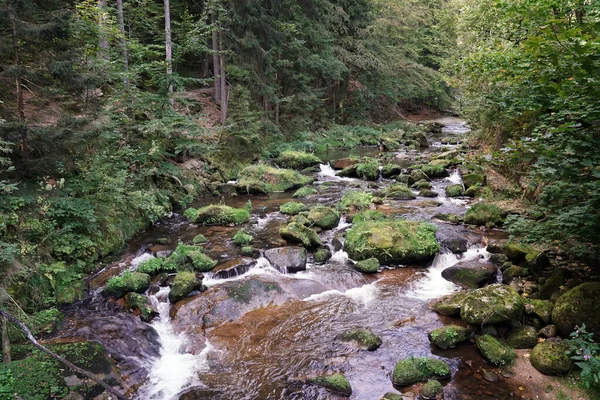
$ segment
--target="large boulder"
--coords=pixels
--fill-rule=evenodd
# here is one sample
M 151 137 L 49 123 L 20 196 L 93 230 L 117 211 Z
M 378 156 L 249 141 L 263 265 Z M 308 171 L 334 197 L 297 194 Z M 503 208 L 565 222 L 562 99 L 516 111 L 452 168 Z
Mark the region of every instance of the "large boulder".
M 537 344 L 538 338 L 538 331 L 535 327 L 527 325 L 522 325 L 514 328 L 512 330 L 507 338 L 507 344 L 513 348 L 518 349 L 522 349 L 533 348 Z
M 572 368 L 573 363 L 566 353 L 568 348 L 564 343 L 549 341 L 545 341 L 537 344 L 530 353 L 530 362 L 538 371 L 546 375 L 558 375 L 566 373 Z
M 566 292 L 556 300 L 554 308 L 552 312 L 552 320 L 558 329 L 561 335 L 567 337 L 570 333 L 574 331 L 576 325 L 580 326 L 585 323 L 587 331 L 594 333 L 594 338 L 600 338 L 600 300 L 600 282 L 586 282 Z
M 285 151 L 280 154 L 280 156 L 276 159 L 276 163 L 280 166 L 284 168 L 288 168 L 297 170 L 301 170 L 322 163 L 321 159 L 320 159 L 313 154 L 297 151 Z
M 189 271 L 184 271 L 178 273 L 175 277 L 168 295 L 169 300 L 171 303 L 175 303 L 183 298 L 193 291 L 201 288 L 203 276 L 202 274 Z
M 524 302 L 520 295 L 513 289 L 507 285 L 499 284 L 494 284 L 482 288 L 471 291 L 465 298 L 462 304 L 460 315 L 463 320 L 468 323 L 477 325 L 519 321 L 524 311 Z
M 497 225 L 502 223 L 504 219 L 505 212 L 499 207 L 493 204 L 489 204 L 481 202 L 474 205 L 468 209 L 465 215 L 465 223 L 475 225 L 481 226 L 486 225 Z
M 340 214 L 335 210 L 331 208 L 324 206 L 319 206 L 312 208 L 308 215 L 309 221 L 316 226 L 320 227 L 324 229 L 330 229 L 335 228 L 338 224 L 340 220 Z
M 516 357 L 515 352 L 507 345 L 488 334 L 486 334 L 477 338 L 476 343 L 478 348 L 486 360 L 495 365 L 503 365 L 510 364 Z
M 532 299 L 528 299 L 525 308 L 525 313 L 534 316 L 538 318 L 545 324 L 550 324 L 551 320 L 551 316 L 554 305 L 551 301 L 546 300 Z
M 462 307 L 462 305 L 469 292 L 459 292 L 449 295 L 445 296 L 437 300 L 435 300 L 431 307 L 436 312 L 439 314 L 449 316 L 455 316 L 459 315 Z
M 295 222 L 293 222 L 280 229 L 280 235 L 287 241 L 293 243 L 298 243 L 309 249 L 314 249 L 322 245 L 321 239 L 315 231 L 305 226 Z
M 347 231 L 344 247 L 350 257 L 355 260 L 363 260 L 373 257 L 377 258 L 382 264 L 405 264 L 428 261 L 434 257 L 440 249 L 435 236 L 436 227 L 430 223 L 413 221 L 388 219 L 359 221 L 355 218 L 353 227 Z
M 282 247 L 266 250 L 264 253 L 265 258 L 276 268 L 284 272 L 290 273 L 302 271 L 306 269 L 307 257 L 306 250 L 301 247 Z
M 410 385 L 414 383 L 431 379 L 445 379 L 450 377 L 450 369 L 447 363 L 441 360 L 427 357 L 419 358 L 411 357 L 400 361 L 395 365 L 392 378 L 393 384 L 402 386 L 406 385 Z
M 120 276 L 109 279 L 106 286 L 102 292 L 104 296 L 118 298 L 122 297 L 129 292 L 144 293 L 150 285 L 151 281 L 150 275 L 144 273 L 127 271 Z
M 469 261 L 461 262 L 442 271 L 442 277 L 454 283 L 467 288 L 477 288 L 494 280 L 497 272 L 496 266 L 489 262 L 480 262 L 475 260 L 473 261 Z
M 307 184 L 312 183 L 312 178 L 307 177 L 294 170 L 284 169 L 279 169 L 262 164 L 258 164 L 249 166 L 240 172 L 238 181 L 235 186 L 237 191 L 241 193 L 258 194 L 268 194 L 274 192 L 282 192 L 298 188 Z
M 538 293 L 540 299 L 550 299 L 554 293 L 560 291 L 567 281 L 573 277 L 573 272 L 567 269 L 559 268 L 554 270 L 541 287 Z
M 466 238 L 460 237 L 454 237 L 452 238 L 446 238 L 441 241 L 441 245 L 447 248 L 454 253 L 463 253 L 467 251 L 469 242 Z

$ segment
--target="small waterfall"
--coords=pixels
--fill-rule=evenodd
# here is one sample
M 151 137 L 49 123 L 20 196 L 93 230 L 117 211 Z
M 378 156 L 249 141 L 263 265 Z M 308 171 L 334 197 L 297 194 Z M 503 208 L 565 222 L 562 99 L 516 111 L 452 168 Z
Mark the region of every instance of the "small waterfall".
M 204 273 L 203 285 L 209 287 L 224 283 L 225 282 L 243 279 L 246 277 L 258 275 L 275 275 L 284 273 L 273 267 L 269 261 L 264 257 L 261 256 L 252 267 L 248 269 L 246 273 L 240 275 L 229 277 L 220 277 L 216 274 L 212 273 Z
M 142 254 L 134 258 L 131 262 L 131 264 L 128 269 L 132 271 L 134 271 L 138 266 L 144 262 L 153 258 L 156 258 L 150 253 L 142 253 Z
M 138 393 L 136 397 L 137 400 L 175 400 L 182 390 L 201 384 L 198 379 L 198 372 L 208 371 L 207 354 L 214 349 L 207 340 L 206 346 L 199 355 L 184 353 L 187 339 L 183 334 L 175 334 L 169 316 L 170 304 L 167 299 L 170 288 L 164 287 L 155 295 L 149 296 L 153 304 L 159 312 L 159 317 L 150 324 L 158 333 L 161 345 L 160 357 L 149 362 L 149 375 L 148 380 Z
M 378 177 L 378 181 L 381 181 L 383 178 L 382 173 L 383 167 L 381 164 L 378 168 L 379 173 Z
M 451 182 L 453 184 L 462 184 L 463 182 L 462 178 L 458 169 L 457 169 L 453 171 L 449 177 L 445 178 L 445 180 L 447 180 Z
M 320 169 L 320 175 L 330 177 L 336 177 L 335 171 L 333 169 L 329 163 L 325 164 L 321 164 L 319 165 Z

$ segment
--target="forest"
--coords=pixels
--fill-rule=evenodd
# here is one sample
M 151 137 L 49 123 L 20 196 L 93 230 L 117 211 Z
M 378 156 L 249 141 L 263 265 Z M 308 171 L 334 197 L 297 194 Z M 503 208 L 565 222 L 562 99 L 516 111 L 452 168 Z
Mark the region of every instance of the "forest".
M 295 302 L 333 291 L 367 290 L 375 272 L 380 295 L 386 283 L 408 266 L 420 278 L 423 264 L 433 271 L 444 255 L 458 254 L 441 274 L 454 285 L 435 287 L 430 298 L 419 293 L 423 315 L 455 315 L 426 305 L 447 295 L 502 286 L 514 292 L 521 311 L 505 319 L 479 319 L 458 306 L 461 322 L 487 362 L 499 367 L 514 361 L 490 357 L 484 349 L 511 343 L 512 334 L 552 326 L 564 340 L 555 343 L 569 368 L 532 366 L 545 375 L 567 374 L 572 387 L 592 399 L 600 389 L 600 311 L 594 299 L 600 287 L 600 2 L 585 0 L 0 0 L 0 227 L 0 303 L 3 353 L 0 368 L 0 399 L 98 398 L 104 392 L 76 371 L 77 385 L 70 385 L 57 360 L 32 347 L 16 320 L 56 353 L 99 376 L 126 399 L 320 399 L 326 389 L 357 399 L 370 399 L 374 389 L 354 376 L 361 371 L 349 365 L 294 363 L 285 383 L 267 374 L 272 359 L 284 360 L 287 353 L 268 356 L 233 340 L 225 330 L 271 338 L 287 330 L 253 332 L 256 324 L 290 314 Z M 177 355 L 203 358 L 187 379 L 169 392 L 154 368 L 129 365 L 128 359 L 161 359 L 159 352 L 140 355 L 123 343 L 81 334 L 81 325 L 96 331 L 95 322 L 84 315 L 94 313 L 150 341 L 149 347 L 167 348 L 160 326 L 196 343 L 207 341 L 204 347 L 176 351 Z M 308 266 L 345 265 L 341 278 L 323 278 L 304 294 L 289 274 L 306 270 Z M 392 389 L 447 375 L 423 361 L 420 368 L 437 372 L 405 384 L 393 364 L 382 388 L 389 400 Z M 419 328 L 435 345 L 434 327 L 453 339 L 466 333 L 427 317 Z M 364 332 L 385 331 L 383 315 L 362 331 L 338 334 L 353 343 L 364 339 Z M 476 390 L 454 377 L 442 392 L 475 395 Z M 477 260 L 481 253 L 494 274 L 477 264 L 477 272 L 446 272 Z M 321 338 L 312 357 L 316 360 L 339 350 Z M 245 377 L 238 387 L 221 383 L 231 376 L 217 376 L 219 368 Z M 319 337 L 335 330 L 305 316 Z M 349 317 L 338 324 L 340 333 L 364 323 Z M 212 348 L 240 347 L 236 354 L 210 356 Z M 231 366 L 252 364 L 251 353 L 263 368 L 258 372 Z M 265 263 L 283 276 L 253 274 Z M 276 264 L 282 258 L 303 258 L 302 266 Z M 416 300 L 408 295 L 389 307 L 396 310 Z M 544 398 L 578 398 L 558 390 Z M 318 309 L 313 319 L 332 317 L 331 310 Z M 554 343 L 554 335 L 539 334 L 539 343 Z M 295 253 L 270 257 L 269 252 L 284 248 Z M 501 324 L 493 336 L 482 326 Z M 218 311 L 229 300 L 237 311 Z M 195 390 L 199 376 L 209 392 Z M 392 235 L 385 247 L 373 239 Z M 396 290 L 414 286 L 407 277 Z M 506 383 L 506 398 L 518 384 Z M 466 247 L 455 251 L 459 235 Z M 549 307 L 548 316 L 532 309 Z M 432 355 L 428 347 L 415 356 Z M 452 374 L 467 367 L 452 365 Z

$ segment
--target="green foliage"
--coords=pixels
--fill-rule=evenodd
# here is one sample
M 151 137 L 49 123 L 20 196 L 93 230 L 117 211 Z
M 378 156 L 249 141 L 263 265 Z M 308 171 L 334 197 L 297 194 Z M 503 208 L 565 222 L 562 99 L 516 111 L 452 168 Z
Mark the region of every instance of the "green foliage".
M 373 159 L 365 159 L 356 165 L 356 173 L 358 177 L 367 180 L 377 180 L 379 177 L 379 164 L 377 160 Z
M 296 202 L 288 202 L 280 206 L 280 212 L 284 214 L 291 215 L 296 215 L 300 213 L 301 212 L 308 211 L 308 207 L 305 204 Z
M 350 190 L 345 192 L 339 204 L 338 205 L 338 209 L 343 212 L 356 211 L 362 211 L 366 209 L 370 206 L 373 196 L 370 192 L 366 192 Z
M 242 246 L 251 244 L 253 241 L 253 237 L 245 232 L 245 230 L 241 229 L 243 230 L 240 230 L 235 234 L 233 238 L 233 242 L 238 246 L 242 247 Z
M 496 205 L 483 202 L 480 202 L 475 204 L 470 208 L 467 211 L 465 215 L 465 223 L 470 224 L 477 225 L 500 224 L 503 222 L 505 213 L 501 208 Z
M 292 197 L 297 198 L 305 198 L 311 195 L 318 193 L 318 192 L 315 188 L 308 186 L 304 186 L 296 191 L 292 196 Z
M 151 278 L 149 274 L 138 272 L 127 271 L 121 275 L 108 280 L 106 288 L 104 290 L 104 294 L 117 298 L 123 297 L 127 292 L 135 292 L 142 293 L 149 287 Z
M 273 168 L 263 164 L 259 164 L 249 166 L 240 172 L 238 183 L 236 185 L 236 191 L 249 193 L 268 194 L 274 192 L 282 192 L 301 187 L 307 184 L 312 183 L 312 179 L 302 175 L 298 172 L 293 170 Z
M 582 326 L 576 328 L 570 335 L 568 342 L 569 349 L 568 354 L 570 357 L 581 370 L 581 378 L 586 388 L 598 388 L 600 385 L 600 345 L 592 339 L 593 333 L 587 332 L 585 324 L 580 325 Z
M 281 153 L 276 161 L 278 165 L 284 168 L 296 169 L 299 170 L 313 166 L 322 162 L 319 158 L 312 154 L 296 151 L 292 151 L 288 150 Z
M 190 208 L 184 211 L 184 216 L 194 222 L 203 225 L 229 225 L 227 224 L 239 225 L 249 221 L 250 216 L 248 211 L 244 209 L 238 209 L 223 205 L 210 205 L 199 209 Z
M 170 267 L 174 264 L 165 263 L 163 258 L 153 258 L 143 262 L 136 268 L 136 272 L 144 273 L 151 275 L 155 275 L 161 272 L 171 272 L 175 271 Z
M 0 366 L 0 387 L 6 394 L 10 389 L 10 396 L 0 397 L 1 399 L 13 399 L 13 393 L 15 393 L 23 398 L 34 400 L 46 400 L 47 398 L 62 397 L 68 395 L 68 390 L 65 386 L 61 371 L 61 365 L 56 361 L 44 355 L 36 350 L 33 355 L 22 360 L 14 361 L 7 366 Z
M 191 246 L 179 244 L 175 250 L 163 263 L 163 270 L 170 272 L 175 270 L 179 271 L 194 270 L 202 272 L 207 272 L 212 270 L 218 262 L 202 252 L 202 248 L 197 246 Z

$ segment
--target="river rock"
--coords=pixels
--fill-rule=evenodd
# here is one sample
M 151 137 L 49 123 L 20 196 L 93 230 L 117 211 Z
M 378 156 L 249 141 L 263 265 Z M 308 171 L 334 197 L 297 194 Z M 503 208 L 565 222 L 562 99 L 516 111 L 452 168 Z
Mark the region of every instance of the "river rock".
M 388 392 L 384 394 L 384 396 L 379 400 L 405 400 L 405 399 L 402 394 L 395 393 L 391 392 Z
M 428 337 L 431 343 L 442 349 L 454 348 L 458 344 L 467 341 L 470 337 L 470 333 L 469 329 L 461 326 L 455 325 L 449 325 L 435 329 L 428 334 Z
M 549 324 L 551 321 L 551 316 L 554 305 L 551 301 L 546 300 L 532 299 L 528 299 L 525 308 L 525 313 L 537 317 L 545 324 Z
M 575 287 L 565 293 L 557 299 L 552 314 L 552 320 L 558 329 L 559 333 L 565 337 L 574 331 L 575 327 L 585 324 L 587 331 L 594 333 L 594 338 L 600 337 L 600 301 L 600 282 L 587 282 Z
M 306 270 L 307 257 L 306 250 L 300 247 L 283 247 L 279 248 L 271 249 L 265 251 L 264 254 L 265 258 L 276 268 L 287 273 L 292 273 Z
M 471 187 L 477 185 L 484 186 L 485 184 L 485 176 L 486 175 L 470 173 L 472 174 L 466 174 L 462 175 L 463 183 L 466 188 Z
M 395 365 L 392 378 L 393 384 L 402 386 L 409 385 L 414 383 L 431 379 L 446 379 L 450 377 L 450 369 L 447 363 L 441 360 L 427 357 L 419 358 L 410 357 L 400 361 Z
M 281 228 L 279 232 L 282 237 L 287 241 L 293 243 L 298 243 L 309 249 L 313 249 L 318 247 L 322 245 L 319 235 L 312 229 L 298 223 L 292 222 L 285 227 Z
M 359 223 L 355 223 L 353 227 L 347 231 L 344 247 L 351 259 L 360 261 L 375 257 L 383 264 L 406 264 L 431 260 L 440 249 L 435 236 L 435 226 L 431 224 L 422 222 L 403 220 L 384 219 L 377 221 L 363 221 Z
M 335 375 L 321 376 L 314 378 L 308 380 L 309 383 L 316 385 L 321 386 L 335 393 L 338 393 L 348 397 L 352 395 L 352 389 L 350 384 L 346 377 L 342 374 L 333 374 Z
M 462 196 L 463 192 L 463 185 L 461 184 L 451 184 L 447 186 L 446 185 L 445 192 L 448 197 L 458 197 Z
M 558 332 L 558 331 L 555 325 L 547 325 L 539 330 L 538 332 L 538 336 L 545 338 L 552 338 L 556 336 Z
M 402 183 L 396 183 L 389 186 L 382 191 L 381 195 L 386 198 L 398 200 L 411 200 L 417 198 L 408 186 Z
M 460 292 L 445 296 L 437 300 L 435 300 L 431 307 L 433 310 L 439 314 L 450 316 L 455 316 L 460 314 L 461 308 L 463 303 L 469 292 Z
M 512 279 L 513 278 L 524 277 L 530 276 L 530 272 L 528 268 L 518 267 L 520 266 L 511 265 L 511 266 L 503 270 L 503 280 L 505 283 L 509 283 Z
M 560 291 L 563 286 L 567 283 L 567 281 L 573 277 L 573 272 L 567 269 L 559 268 L 554 270 L 548 279 L 544 283 L 539 290 L 538 295 L 540 299 L 550 299 L 554 293 Z
M 508 262 L 508 258 L 505 254 L 495 253 L 496 254 L 491 254 L 489 261 L 493 263 L 495 265 L 499 267 L 504 265 L 504 264 Z
M 396 177 L 396 179 L 397 181 L 406 185 L 411 185 L 415 183 L 415 181 L 411 175 L 405 174 L 401 174 Z
M 335 228 L 338 224 L 340 220 L 340 214 L 335 210 L 329 207 L 321 206 L 317 206 L 310 210 L 307 218 L 311 221 L 314 225 L 324 229 L 330 229 Z
M 123 297 L 126 293 L 131 292 L 142 293 L 146 291 L 150 285 L 151 281 L 150 275 L 144 273 L 127 271 L 120 276 L 109 279 L 105 288 L 103 289 L 102 294 L 106 297 L 111 297 L 118 298 Z
M 171 303 L 175 303 L 180 300 L 193 291 L 201 288 L 203 276 L 201 273 L 196 273 L 189 271 L 178 272 L 171 286 L 171 289 L 168 295 L 169 300 Z
M 126 304 L 128 308 L 139 314 L 142 321 L 147 322 L 152 322 L 150 321 L 159 315 L 156 309 L 152 304 L 149 299 L 145 296 L 134 292 L 130 292 L 125 295 L 124 299 Z
M 421 387 L 420 396 L 425 400 L 433 400 L 437 399 L 439 394 L 443 393 L 443 386 L 439 381 L 435 380 L 430 380 Z
M 314 263 L 319 264 L 325 263 L 327 261 L 332 257 L 331 251 L 327 248 L 323 247 L 321 247 L 314 253 L 313 258 Z
M 346 332 L 338 337 L 341 341 L 353 343 L 357 347 L 361 349 L 369 351 L 373 351 L 380 347 L 382 343 L 382 341 L 380 337 L 367 330 L 362 329 L 359 329 Z
M 425 197 L 432 198 L 438 197 L 438 193 L 428 189 L 421 189 L 418 195 L 421 197 Z
M 517 292 L 506 285 L 500 284 L 494 284 L 482 288 L 471 291 L 465 298 L 462 304 L 460 315 L 465 322 L 476 325 L 518 321 L 520 320 L 524 310 L 524 303 L 522 298 Z
M 358 159 L 352 158 L 343 158 L 337 160 L 332 163 L 332 168 L 336 170 L 342 170 L 346 168 L 354 165 L 358 163 L 359 161 Z
M 492 263 L 476 261 L 470 261 L 460 262 L 457 264 L 443 270 L 441 275 L 447 280 L 464 287 L 473 289 L 495 280 L 497 269 Z
M 256 194 L 268 194 L 274 192 L 281 192 L 299 188 L 313 182 L 312 178 L 305 176 L 294 170 L 274 168 L 263 164 L 255 164 L 247 167 L 240 172 L 238 180 L 235 187 L 237 192 L 241 193 Z
M 228 225 L 230 224 L 237 225 L 248 222 L 250 215 L 248 211 L 244 209 L 233 208 L 229 206 L 220 204 L 216 205 L 210 205 L 199 209 L 189 208 L 185 210 L 184 215 L 187 218 L 191 221 L 203 225 Z
M 414 169 L 416 170 L 412 170 L 410 174 L 410 178 L 411 178 L 413 183 L 422 180 L 424 180 L 429 181 L 430 179 L 424 172 L 418 169 Z M 413 184 L 412 183 L 408 183 L 411 184 Z
M 504 253 L 504 249 L 505 245 L 503 243 L 493 240 L 488 243 L 486 249 L 488 252 L 493 254 Z
M 281 153 L 277 159 L 276 158 L 276 163 L 280 166 L 284 168 L 288 168 L 296 170 L 301 170 L 318 165 L 323 162 L 313 154 L 308 153 L 299 151 L 292 151 L 288 150 Z
M 546 375 L 558 375 L 566 373 L 572 368 L 572 362 L 566 353 L 568 348 L 563 342 L 544 341 L 537 344 L 531 352 L 530 355 L 530 362 L 538 371 Z
M 516 358 L 515 352 L 508 346 L 492 336 L 486 334 L 477 338 L 476 343 L 484 358 L 491 363 L 498 366 L 509 364 Z
M 467 251 L 468 244 L 468 240 L 466 238 L 458 237 L 448 238 L 441 241 L 442 246 L 447 248 L 454 253 L 463 253 Z
M 538 338 L 538 332 L 536 328 L 532 326 L 526 325 L 517 326 L 512 329 L 511 332 L 507 338 L 507 344 L 513 348 L 518 349 L 522 349 L 533 348 L 537 344 Z
M 480 202 L 475 204 L 467 210 L 464 220 L 466 224 L 470 224 L 480 226 L 492 226 L 501 224 L 504 220 L 505 212 L 499 207 L 493 204 L 489 204 L 484 202 Z
M 400 165 L 394 164 L 387 164 L 385 165 L 384 165 L 381 171 L 382 177 L 385 178 L 391 178 L 397 176 L 402 172 L 402 168 Z
M 213 275 L 217 278 L 223 279 L 230 278 L 241 275 L 247 272 L 256 265 L 257 261 L 255 259 L 247 257 L 231 259 L 221 263 L 211 271 Z
M 366 260 L 358 261 L 354 266 L 354 268 L 363 273 L 374 273 L 378 272 L 380 264 L 378 259 L 374 257 L 373 257 Z

